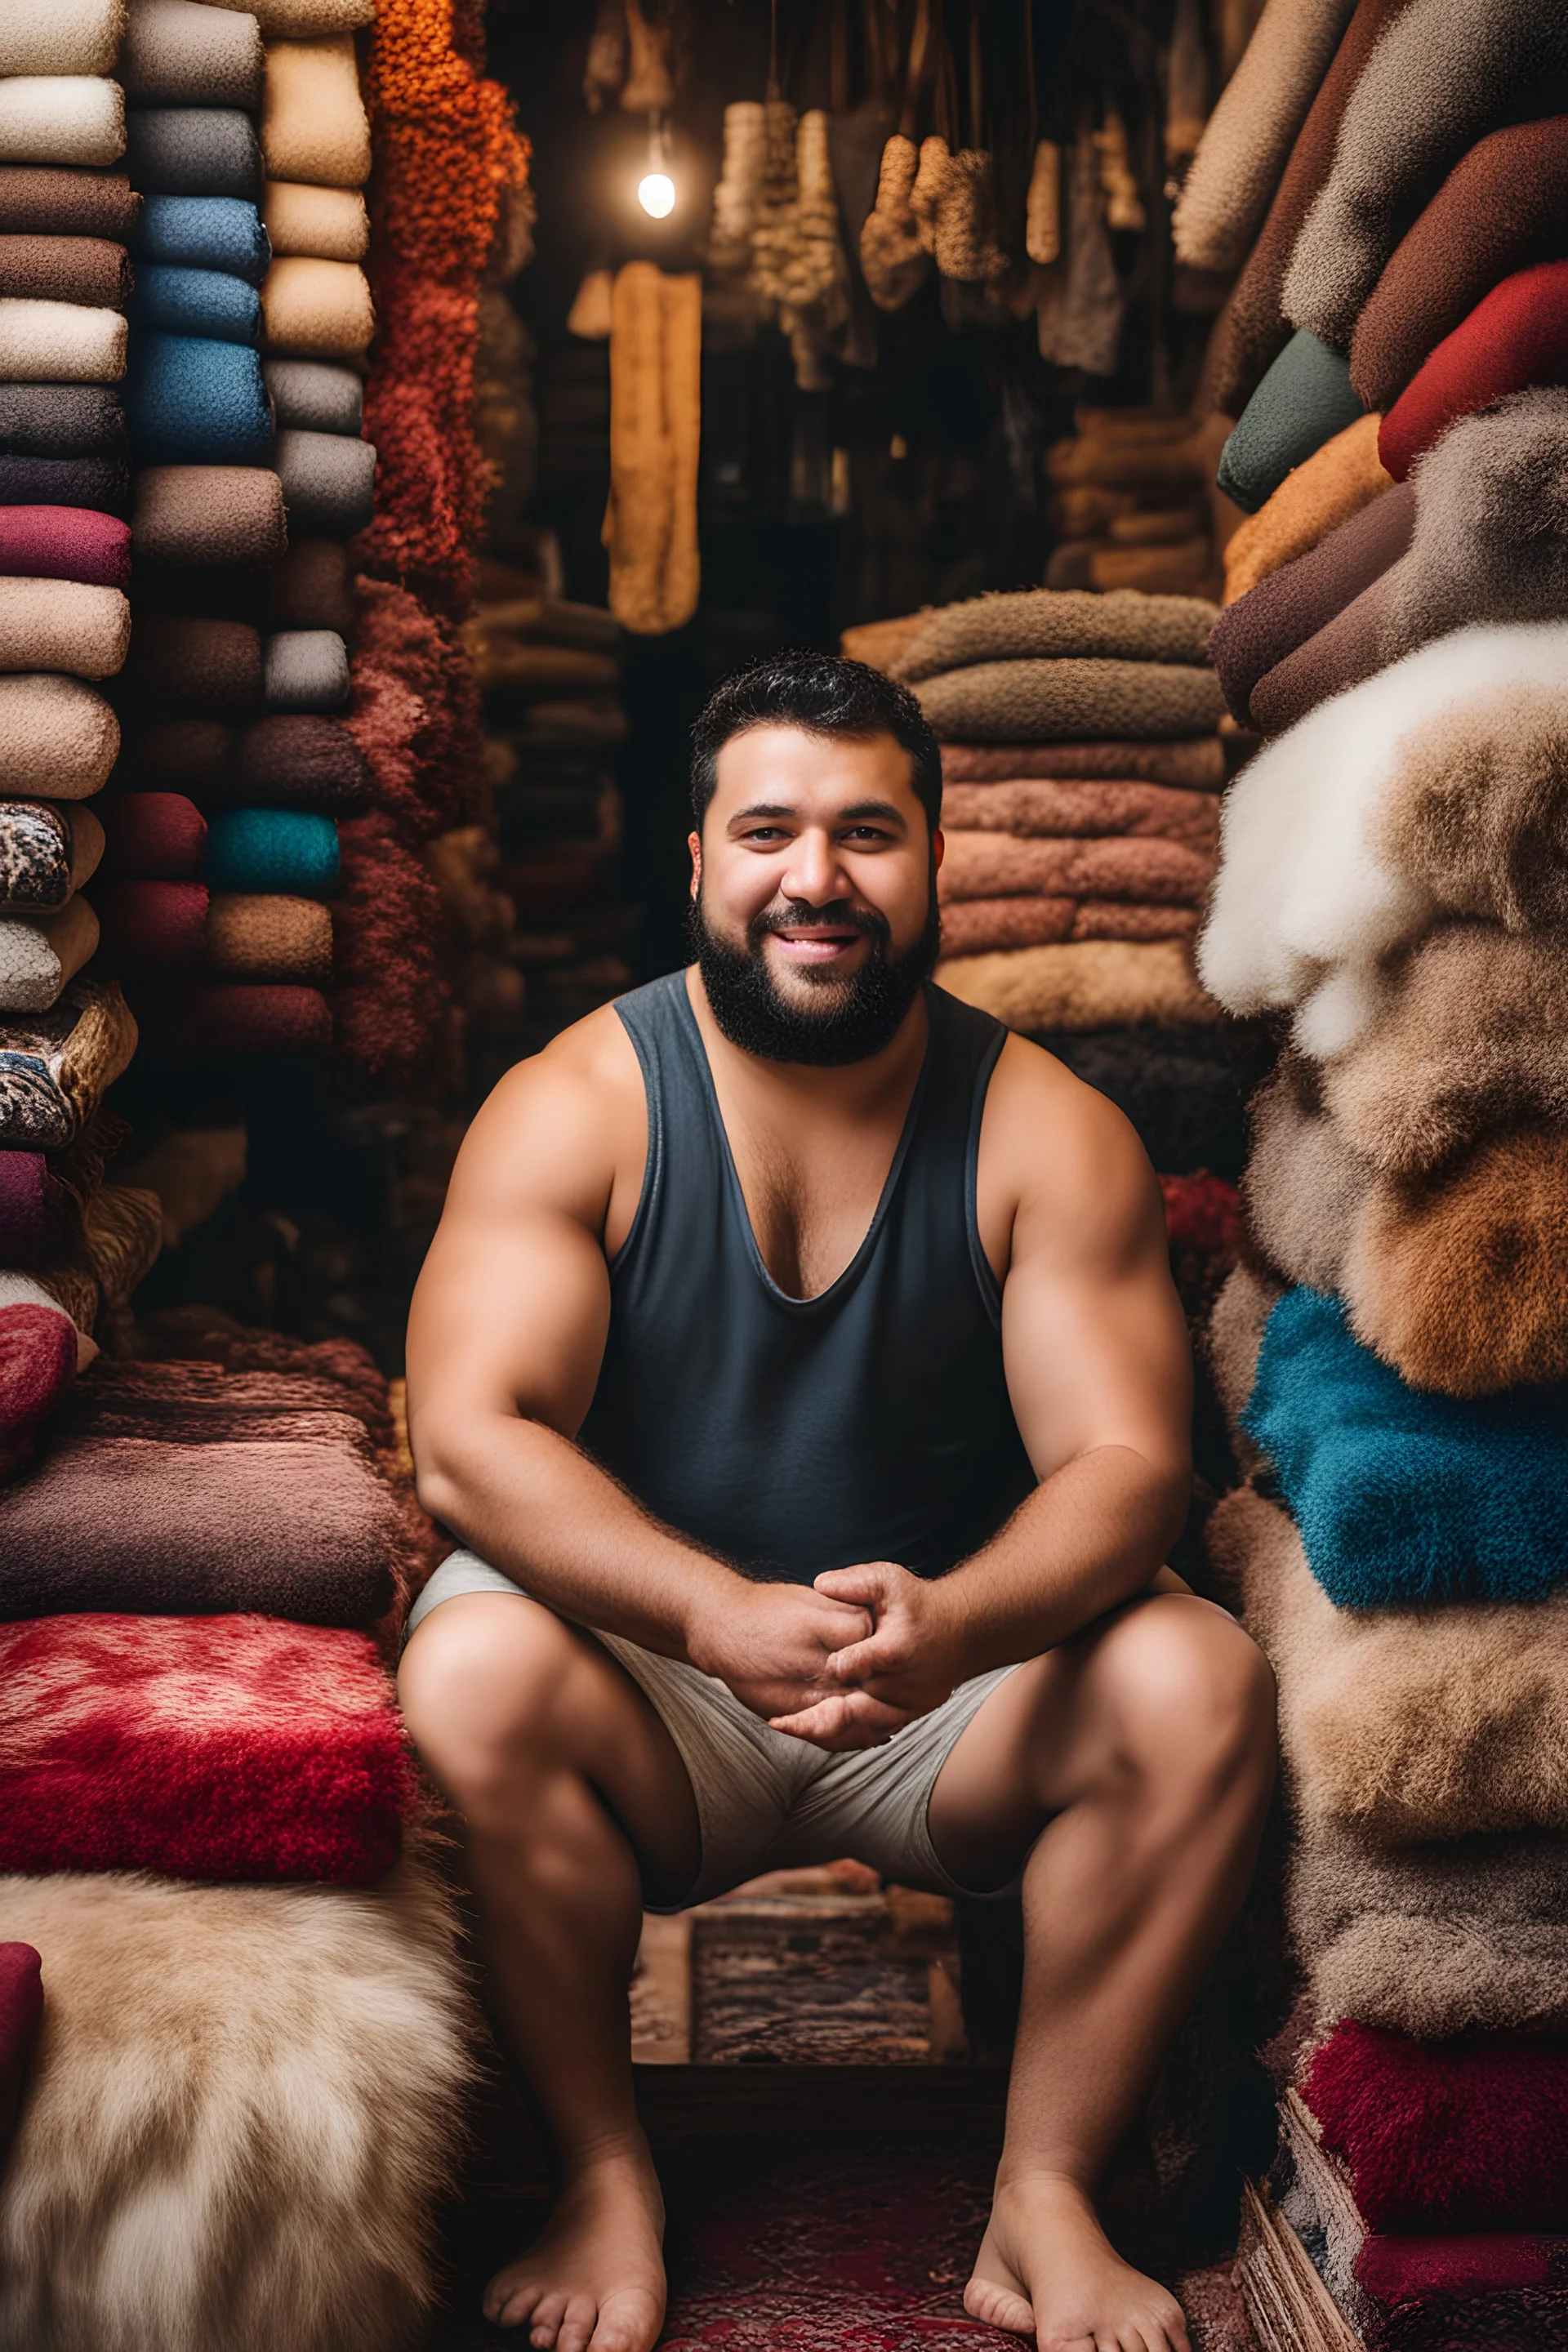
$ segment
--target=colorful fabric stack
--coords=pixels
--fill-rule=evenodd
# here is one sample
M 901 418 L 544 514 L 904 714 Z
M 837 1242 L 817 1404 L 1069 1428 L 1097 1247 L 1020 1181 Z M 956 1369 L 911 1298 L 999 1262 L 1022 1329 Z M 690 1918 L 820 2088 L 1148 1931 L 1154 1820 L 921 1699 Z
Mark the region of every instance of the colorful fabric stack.
M 1359 1 L 1301 131 L 1219 341 L 1236 374 L 1246 341 L 1269 367 L 1228 447 L 1247 457 L 1310 338 L 1318 392 L 1334 377 L 1366 411 L 1305 450 L 1232 542 L 1213 653 L 1233 713 L 1270 739 L 1237 776 L 1221 811 L 1221 862 L 1197 968 L 1229 1011 L 1273 1017 L 1288 1042 L 1253 1107 L 1241 1264 L 1215 1307 L 1210 1344 L 1247 1481 L 1209 1520 L 1209 1553 L 1276 1666 L 1294 1833 L 1288 1913 L 1307 1991 L 1274 2181 L 1252 2200 L 1241 2273 L 1263 2342 L 1521 2347 L 1568 2342 L 1568 1975 L 1561 1925 L 1568 1829 L 1563 1467 L 1568 1430 L 1568 1098 L 1561 1081 L 1568 878 L 1568 351 L 1562 339 L 1563 117 L 1543 116 L 1568 54 L 1561 13 L 1521 0 L 1500 28 L 1447 0 Z

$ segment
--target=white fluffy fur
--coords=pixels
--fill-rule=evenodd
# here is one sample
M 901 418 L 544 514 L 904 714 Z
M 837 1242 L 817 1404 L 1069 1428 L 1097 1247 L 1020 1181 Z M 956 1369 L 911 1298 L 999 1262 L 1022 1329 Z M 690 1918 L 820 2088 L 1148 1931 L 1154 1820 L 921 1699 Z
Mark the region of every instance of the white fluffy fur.
M 123 1875 L 0 1878 L 0 1937 L 31 1942 L 42 1954 L 46 2019 L 16 2143 L 0 2186 L 0 2352 L 389 2352 L 408 2341 L 429 2298 L 433 2231 L 458 2141 L 461 2099 L 472 2069 L 470 2020 L 446 1893 L 428 1871 L 407 1860 L 379 1890 L 361 1893 L 321 1888 L 202 1885 Z
M 1197 949 L 1199 973 L 1209 991 L 1240 1015 L 1296 1005 L 1295 1040 L 1306 1052 L 1324 1057 L 1345 1050 L 1361 1035 L 1381 1003 L 1380 962 L 1418 935 L 1442 909 L 1429 884 L 1395 870 L 1377 847 L 1379 819 L 1399 775 L 1405 739 L 1438 728 L 1470 697 L 1521 688 L 1559 688 L 1568 677 L 1568 623 L 1471 626 L 1429 644 L 1382 673 L 1319 707 L 1249 761 L 1222 807 L 1222 856 L 1210 915 Z

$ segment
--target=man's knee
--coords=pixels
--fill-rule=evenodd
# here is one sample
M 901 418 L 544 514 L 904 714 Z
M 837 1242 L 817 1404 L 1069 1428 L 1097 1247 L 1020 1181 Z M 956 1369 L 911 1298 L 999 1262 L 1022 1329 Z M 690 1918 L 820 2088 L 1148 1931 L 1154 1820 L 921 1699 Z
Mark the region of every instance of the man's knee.
M 1241 1626 L 1222 1611 L 1194 1597 L 1166 1594 L 1128 1612 L 1108 1634 L 1106 1665 L 1113 1687 L 1119 1762 L 1178 1805 L 1203 1807 L 1233 1791 L 1265 1789 L 1272 1780 L 1276 1750 L 1275 1682 L 1267 1659 Z
M 444 1602 L 421 1623 L 405 1651 L 398 1671 L 399 1701 L 414 1744 L 447 1794 L 464 1813 L 482 1809 L 489 1799 L 511 1797 L 529 1763 L 559 1745 L 582 1664 L 580 1650 L 569 1629 L 549 1611 L 525 1596 L 467 1594 Z

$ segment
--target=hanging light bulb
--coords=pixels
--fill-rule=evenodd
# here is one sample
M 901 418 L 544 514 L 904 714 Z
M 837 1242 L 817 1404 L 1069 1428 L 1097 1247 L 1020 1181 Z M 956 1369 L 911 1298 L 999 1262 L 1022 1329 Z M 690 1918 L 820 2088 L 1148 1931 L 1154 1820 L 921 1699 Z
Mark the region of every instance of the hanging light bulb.
M 643 210 L 654 219 L 665 219 L 672 212 L 676 200 L 675 185 L 667 169 L 666 142 L 662 122 L 658 115 L 649 115 L 649 143 L 647 170 L 638 184 L 637 196 Z

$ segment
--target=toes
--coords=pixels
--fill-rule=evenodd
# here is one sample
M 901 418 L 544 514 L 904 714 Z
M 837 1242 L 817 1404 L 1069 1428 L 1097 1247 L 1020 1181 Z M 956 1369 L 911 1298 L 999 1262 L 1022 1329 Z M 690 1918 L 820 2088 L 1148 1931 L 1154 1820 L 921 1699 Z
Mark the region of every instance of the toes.
M 627 2290 L 607 2297 L 600 2309 L 588 2352 L 651 2352 L 663 2321 L 663 2308 L 656 2297 L 639 2290 Z
M 592 2296 L 579 2294 L 572 2296 L 566 2305 L 556 2338 L 556 2352 L 584 2352 L 593 2335 L 597 2316 L 597 2307 Z
M 542 2290 L 537 2284 L 510 2284 L 505 2273 L 491 2283 L 483 2300 L 483 2315 L 495 2325 L 517 2326 L 529 2317 L 539 2299 Z
M 530 2333 L 530 2341 L 535 2352 L 552 2352 L 567 2304 L 567 2297 L 558 2291 L 542 2294 L 534 2308 Z
M 1033 2335 L 1036 2328 L 1033 2308 L 1025 2297 L 993 2281 L 972 2276 L 963 2294 L 964 2306 L 969 2315 L 994 2326 L 1021 2335 Z M 1086 2338 L 1081 2352 L 1090 2352 Z

